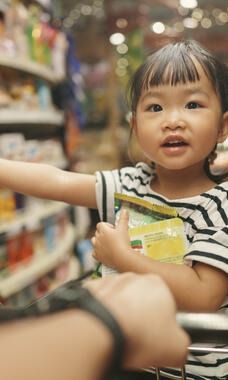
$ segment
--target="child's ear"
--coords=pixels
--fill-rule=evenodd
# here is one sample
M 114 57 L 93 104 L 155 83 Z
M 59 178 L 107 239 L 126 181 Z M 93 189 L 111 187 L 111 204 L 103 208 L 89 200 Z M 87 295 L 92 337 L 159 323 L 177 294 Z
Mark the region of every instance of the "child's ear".
M 136 126 L 136 119 L 135 115 L 131 115 L 130 120 L 130 127 L 133 133 L 136 134 L 137 127 Z
M 227 111 L 223 114 L 222 121 L 218 135 L 217 142 L 217 143 L 221 143 L 225 141 L 228 135 L 228 111 Z

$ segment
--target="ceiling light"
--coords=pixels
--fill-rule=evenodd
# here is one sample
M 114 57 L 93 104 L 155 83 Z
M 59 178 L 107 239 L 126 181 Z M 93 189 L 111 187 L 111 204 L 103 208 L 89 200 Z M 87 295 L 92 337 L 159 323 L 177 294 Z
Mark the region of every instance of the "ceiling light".
M 117 62 L 117 64 L 119 67 L 126 68 L 127 65 L 128 67 L 128 60 L 125 58 L 120 58 Z
M 198 8 L 197 8 L 195 9 L 194 9 L 192 13 L 192 17 L 199 21 L 203 18 L 204 13 L 202 9 Z
M 223 23 L 224 23 L 228 22 L 228 13 L 224 12 L 221 12 L 218 17 L 219 20 Z
M 124 44 L 118 45 L 116 49 L 118 53 L 122 54 L 126 54 L 128 50 L 128 46 L 127 45 L 123 43 Z
M 118 76 L 121 77 L 125 76 L 127 73 L 126 69 L 124 68 L 117 67 L 115 71 Z
M 212 12 L 212 14 L 214 17 L 218 17 L 220 15 L 221 11 L 222 10 L 218 8 L 214 8 Z
M 197 28 L 198 24 L 198 21 L 196 19 L 192 18 L 185 18 L 183 21 L 184 26 L 187 28 L 188 28 L 192 29 Z
M 212 25 L 212 21 L 208 18 L 203 18 L 201 22 L 201 25 L 202 27 L 207 29 L 211 27 Z
M 189 12 L 189 9 L 185 8 L 181 6 L 179 6 L 178 9 L 179 14 L 184 17 L 185 16 L 187 16 Z
M 165 30 L 165 25 L 161 22 L 156 22 L 151 26 L 153 27 L 151 27 L 154 32 L 154 33 L 159 34 L 163 33 Z
M 91 7 L 88 5 L 83 5 L 81 8 L 81 14 L 85 16 L 91 15 L 92 13 L 92 7 Z
M 121 33 L 115 33 L 111 35 L 109 39 L 109 40 L 111 43 L 111 44 L 115 45 L 119 45 L 123 43 L 125 40 L 125 36 Z
M 192 9 L 197 7 L 198 5 L 198 4 L 197 0 L 180 0 L 180 4 L 182 7 Z
M 124 18 L 119 18 L 118 20 L 117 18 L 116 24 L 118 28 L 123 28 L 127 27 L 128 23 L 128 21 Z

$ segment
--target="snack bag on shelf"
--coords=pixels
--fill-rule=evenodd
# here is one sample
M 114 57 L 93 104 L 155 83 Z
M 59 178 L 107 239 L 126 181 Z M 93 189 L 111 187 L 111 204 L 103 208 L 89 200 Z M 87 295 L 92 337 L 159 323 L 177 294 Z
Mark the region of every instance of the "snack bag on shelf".
M 6 233 L 4 232 L 2 233 L 0 233 L 0 279 L 7 277 L 9 273 L 9 264 L 7 248 L 6 244 L 7 238 Z
M 22 133 L 2 133 L 0 137 L 0 157 L 2 158 L 16 160 L 23 160 L 24 158 L 24 145 L 25 139 Z
M 7 235 L 7 239 L 6 243 L 8 256 L 9 262 L 9 266 L 10 272 L 12 272 L 13 273 L 17 265 L 20 261 L 20 241 L 21 227 L 19 226 L 17 226 L 8 231 Z
M 14 196 L 14 192 L 10 190 L 0 187 L 0 223 L 2 223 L 14 220 L 16 214 L 15 213 L 16 209 L 16 205 Z
M 142 254 L 147 256 L 155 260 L 178 264 L 183 264 L 183 258 L 186 251 L 186 240 L 183 222 L 178 216 L 177 212 L 174 208 L 166 206 L 153 204 L 147 201 L 138 198 L 116 193 L 115 194 L 115 202 L 116 224 L 118 223 L 120 213 L 123 209 L 127 209 L 129 212 L 129 233 L 131 242 L 131 246 Z M 103 265 L 102 268 L 102 276 L 106 276 L 115 272 L 113 269 Z

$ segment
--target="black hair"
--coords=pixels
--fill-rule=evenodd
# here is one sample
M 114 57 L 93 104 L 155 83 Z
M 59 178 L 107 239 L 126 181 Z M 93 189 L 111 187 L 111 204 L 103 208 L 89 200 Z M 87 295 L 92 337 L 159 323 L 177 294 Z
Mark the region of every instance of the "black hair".
M 228 110 L 228 67 L 213 54 L 194 40 L 184 40 L 176 43 L 171 43 L 163 47 L 157 51 L 149 55 L 143 64 L 135 72 L 129 84 L 129 95 L 128 100 L 132 114 L 135 116 L 138 102 L 143 90 L 147 90 L 153 86 L 158 86 L 164 84 L 169 84 L 175 87 L 178 83 L 197 82 L 200 78 L 194 59 L 199 63 L 220 99 L 222 114 Z M 217 182 L 221 182 L 225 176 L 213 176 L 210 171 L 208 158 L 206 158 L 204 168 L 209 178 Z M 215 153 L 216 145 L 212 152 Z

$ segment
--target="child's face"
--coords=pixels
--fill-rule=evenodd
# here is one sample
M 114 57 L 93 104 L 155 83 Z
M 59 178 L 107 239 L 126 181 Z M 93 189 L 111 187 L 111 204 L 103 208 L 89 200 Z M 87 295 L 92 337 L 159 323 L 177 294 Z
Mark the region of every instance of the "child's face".
M 185 84 L 181 83 L 175 86 L 167 85 L 161 85 L 152 87 L 142 93 L 137 106 L 136 116 L 132 118 L 131 125 L 142 149 L 146 156 L 160 166 L 167 169 L 183 169 L 195 165 L 202 165 L 205 159 L 213 149 L 216 143 L 224 141 L 226 137 L 228 126 L 227 114 L 222 115 L 220 100 L 218 95 L 213 88 L 210 81 L 199 64 L 195 62 L 200 76 L 200 80 L 193 83 L 189 82 Z

